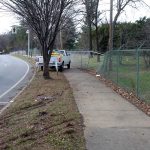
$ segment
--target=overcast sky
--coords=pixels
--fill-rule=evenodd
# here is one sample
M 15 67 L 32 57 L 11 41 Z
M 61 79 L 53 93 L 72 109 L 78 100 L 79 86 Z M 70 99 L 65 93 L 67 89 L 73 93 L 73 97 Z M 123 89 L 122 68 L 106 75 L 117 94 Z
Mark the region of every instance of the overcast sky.
M 148 6 L 149 4 L 149 7 L 145 5 L 143 5 L 139 3 L 136 4 L 138 9 L 133 9 L 132 7 L 128 6 L 126 8 L 123 14 L 121 14 L 120 18 L 119 16 L 119 21 L 129 21 L 127 22 L 131 21 L 131 22 L 143 17 L 146 16 L 147 18 L 150 17 L 150 0 L 143 0 Z M 108 10 L 110 9 L 110 0 L 100 0 L 100 4 L 99 9 Z M 107 17 L 109 20 L 109 15 L 107 12 Z M 102 5 L 102 9 L 101 7 Z M 114 13 L 115 15 L 115 12 Z
M 131 10 L 131 7 L 127 7 L 124 13 L 120 16 L 119 21 L 134 21 L 140 18 L 145 16 L 150 17 L 150 7 L 147 7 L 142 5 L 138 5 L 138 10 L 132 8 Z M 11 26 L 13 25 L 17 25 L 19 22 L 16 18 L 16 16 L 15 15 L 11 13 L 5 12 L 0 11 L 0 33 L 4 33 L 9 31 L 11 30 Z M 109 10 L 110 4 L 110 0 L 100 0 L 100 4 L 99 8 L 105 10 Z M 144 0 L 149 6 L 150 6 L 150 0 Z M 109 16 L 107 12 L 107 18 L 109 21 Z
M 13 25 L 17 25 L 19 22 L 14 14 L 6 12 L 1 12 L 0 10 L 0 33 L 4 33 L 10 31 L 11 30 L 11 26 Z

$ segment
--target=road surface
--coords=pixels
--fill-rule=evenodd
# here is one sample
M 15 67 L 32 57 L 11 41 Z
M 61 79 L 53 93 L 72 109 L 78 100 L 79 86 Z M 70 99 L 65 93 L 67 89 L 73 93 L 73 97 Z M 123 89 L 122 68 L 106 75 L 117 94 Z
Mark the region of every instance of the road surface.
M 29 65 L 25 62 L 22 60 L 9 55 L 0 55 L 0 106 L 1 106 L 5 105 L 10 102 L 12 98 L 16 96 L 19 91 L 29 82 L 29 80 L 32 76 L 32 72 Z

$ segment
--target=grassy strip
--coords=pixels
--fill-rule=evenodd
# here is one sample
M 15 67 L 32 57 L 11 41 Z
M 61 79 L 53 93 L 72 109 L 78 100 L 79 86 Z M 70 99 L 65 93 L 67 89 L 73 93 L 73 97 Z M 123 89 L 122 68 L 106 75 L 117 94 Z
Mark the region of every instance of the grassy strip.
M 31 63 L 29 64 L 35 65 L 35 62 L 33 58 L 24 56 L 19 54 L 12 54 L 12 56 L 17 57 L 25 61 Z
M 51 72 L 51 76 L 54 80 L 44 80 L 42 76 L 42 72 L 38 72 L 32 82 L 28 87 L 16 100 L 0 117 L 0 149 L 10 149 L 15 150 L 17 149 L 22 150 L 26 149 L 27 150 L 43 150 L 41 149 L 50 150 L 81 150 L 85 149 L 85 143 L 83 133 L 83 128 L 81 115 L 79 113 L 76 104 L 74 100 L 73 93 L 67 81 L 61 72 L 58 77 L 55 72 Z

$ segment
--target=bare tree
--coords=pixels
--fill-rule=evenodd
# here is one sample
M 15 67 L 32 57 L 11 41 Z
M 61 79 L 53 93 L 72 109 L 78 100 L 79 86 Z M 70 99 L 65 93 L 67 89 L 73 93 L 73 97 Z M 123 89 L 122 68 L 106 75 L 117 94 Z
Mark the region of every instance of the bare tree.
M 95 26 L 96 40 L 96 46 L 98 53 L 100 51 L 99 47 L 99 43 L 98 45 L 99 41 L 98 28 L 98 26 L 99 18 L 102 13 L 98 10 L 99 6 L 99 0 L 94 0 L 93 3 L 93 25 Z
M 73 49 L 75 44 L 75 41 L 77 37 L 76 29 L 74 23 L 72 16 L 71 18 L 66 19 L 66 21 L 65 26 L 61 29 L 59 34 L 57 35 L 57 39 L 55 43 L 57 48 L 62 49 Z
M 93 7 L 92 9 L 93 5 L 92 0 L 82 0 L 84 5 L 85 5 L 86 14 L 85 17 L 86 15 L 86 20 L 88 27 L 89 33 L 88 31 L 89 39 L 89 50 L 92 50 L 93 49 L 92 44 L 92 28 L 93 14 Z
M 119 17 L 125 9 L 128 5 L 129 6 L 133 8 L 138 8 L 136 6 L 137 2 L 142 2 L 142 0 L 116 0 L 115 5 L 116 9 L 116 13 L 114 17 L 114 22 L 113 20 L 114 26 L 115 26 Z
M 98 28 L 98 24 L 100 21 L 101 20 L 100 17 L 103 12 L 102 13 L 99 9 L 99 4 L 100 0 L 82 0 L 84 5 L 85 5 L 86 11 L 85 15 L 86 17 L 86 21 L 88 26 L 89 32 L 89 49 L 92 50 L 93 48 L 92 40 L 93 42 L 92 35 L 92 29 L 95 29 L 96 41 L 96 48 L 98 52 L 100 51 L 99 46 L 99 41 Z
M 138 2 L 142 2 L 143 4 L 143 0 L 111 0 L 111 2 L 114 1 L 114 9 L 116 10 L 116 14 L 115 12 L 114 17 L 112 21 L 113 21 L 111 27 L 110 26 L 110 31 L 112 35 L 112 37 L 109 37 L 109 41 L 112 41 L 110 42 L 109 43 L 109 47 L 108 45 L 109 49 L 113 49 L 113 33 L 117 22 L 120 15 L 124 12 L 126 7 L 129 6 L 133 8 L 137 8 L 136 5 Z
M 38 38 L 42 48 L 44 64 L 44 68 L 43 75 L 46 79 L 50 78 L 49 71 L 49 63 L 53 49 L 57 33 L 58 33 L 61 25 L 60 25 L 63 21 L 63 20 L 62 16 L 66 16 L 68 13 L 70 16 L 69 11 L 73 6 L 74 3 L 73 0 L 1 0 L 0 3 L 13 12 L 17 14 L 24 19 L 32 30 L 34 31 Z

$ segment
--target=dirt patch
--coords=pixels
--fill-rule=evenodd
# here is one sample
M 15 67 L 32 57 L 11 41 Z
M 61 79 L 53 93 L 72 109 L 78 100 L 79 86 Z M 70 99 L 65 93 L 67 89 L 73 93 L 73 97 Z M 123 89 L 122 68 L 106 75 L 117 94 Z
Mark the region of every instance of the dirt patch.
M 85 150 L 85 142 L 83 134 L 83 128 L 81 115 L 79 113 L 74 99 L 72 90 L 69 84 L 63 74 L 61 73 L 57 76 L 55 71 L 50 73 L 53 80 L 44 80 L 42 76 L 42 72 L 38 72 L 35 77 L 35 78 L 32 82 L 22 94 L 18 97 L 14 103 L 12 103 L 10 107 L 6 109 L 0 117 L 0 149 L 20 149 L 18 150 L 26 149 L 35 150 L 33 149 L 39 150 L 43 149 L 48 150 Z

